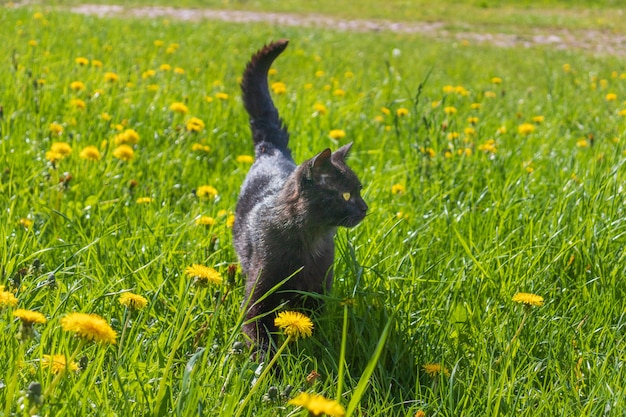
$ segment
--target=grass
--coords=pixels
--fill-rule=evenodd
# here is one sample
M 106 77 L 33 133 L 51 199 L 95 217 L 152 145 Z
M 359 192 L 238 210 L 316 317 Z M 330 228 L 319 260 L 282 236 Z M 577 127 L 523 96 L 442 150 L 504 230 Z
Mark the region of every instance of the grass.
M 1 106 L 0 173 L 2 285 L 18 299 L 17 307 L 39 311 L 49 319 L 31 339 L 17 339 L 21 327 L 7 301 L 0 309 L 0 402 L 2 415 L 87 415 L 307 415 L 286 401 L 302 389 L 338 399 L 350 415 L 522 415 L 622 415 L 624 405 L 624 256 L 624 150 L 626 78 L 621 60 L 547 49 L 505 49 L 435 41 L 411 35 L 342 32 L 249 25 L 102 19 L 23 8 L 3 8 Z M 293 43 L 276 64 L 272 81 L 284 81 L 288 90 L 275 100 L 291 131 L 293 153 L 300 162 L 324 148 L 355 141 L 350 164 L 361 177 L 371 213 L 359 227 L 337 233 L 336 281 L 324 312 L 314 317 L 313 337 L 289 344 L 277 361 L 277 373 L 263 375 L 247 402 L 252 383 L 263 371 L 241 346 L 242 277 L 231 268 L 236 264 L 228 222 L 249 165 L 236 159 L 252 152 L 246 116 L 240 101 L 237 80 L 251 53 L 268 40 L 289 37 Z M 72 311 L 102 315 L 118 334 L 117 344 L 84 343 L 61 328 L 60 320 Z M 183 271 L 193 263 L 213 267 L 224 276 L 224 284 L 200 288 Z M 140 137 L 129 162 L 114 157 L 115 136 L 132 128 Z M 81 370 L 55 374 L 41 360 L 48 354 L 66 354 Z M 129 291 L 146 297 L 147 307 L 134 311 L 118 303 L 120 294 Z M 528 308 L 511 300 L 518 291 L 542 295 L 545 305 Z M 53 164 L 45 157 L 54 142 L 67 142 L 72 153 Z M 88 144 L 100 150 L 100 161 L 86 161 L 78 155 Z M 193 191 L 204 185 L 214 186 L 218 197 L 201 200 Z M 200 117 L 206 128 L 190 133 L 185 125 L 191 117 Z M 211 227 L 195 225 L 200 215 L 216 219 Z M 186 103 L 185 115 L 169 109 L 173 102 Z M 344 130 L 345 139 L 329 139 L 332 129 Z M 433 363 L 443 370 L 431 376 L 427 371 Z M 116 73 L 118 81 L 104 81 L 106 72 Z M 53 122 L 63 127 L 60 134 L 50 129 Z M 307 382 L 313 369 L 322 376 Z M 39 396 L 31 382 L 42 384 Z

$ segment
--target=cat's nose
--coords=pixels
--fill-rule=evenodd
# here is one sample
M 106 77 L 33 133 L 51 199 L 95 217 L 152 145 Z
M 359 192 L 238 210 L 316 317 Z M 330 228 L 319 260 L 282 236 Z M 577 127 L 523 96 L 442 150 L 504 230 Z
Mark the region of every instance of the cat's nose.
M 366 213 L 368 209 L 368 205 L 363 201 L 361 201 L 361 204 L 359 208 L 360 208 L 361 212 L 365 214 Z

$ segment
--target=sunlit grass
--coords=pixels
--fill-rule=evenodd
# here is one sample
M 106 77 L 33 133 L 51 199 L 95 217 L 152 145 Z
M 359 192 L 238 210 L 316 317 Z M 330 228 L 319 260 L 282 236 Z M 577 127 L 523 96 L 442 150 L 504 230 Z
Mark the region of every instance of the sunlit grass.
M 620 60 L 542 49 L 497 49 L 382 33 L 363 34 L 254 25 L 101 19 L 23 9 L 2 9 L 0 159 L 1 245 L 0 352 L 0 412 L 10 416 L 22 413 L 87 415 L 93 412 L 150 415 L 287 415 L 298 409 L 289 403 L 301 390 L 338 401 L 351 415 L 524 415 L 619 415 L 624 408 L 624 214 L 626 73 Z M 337 233 L 336 281 L 324 312 L 312 316 L 312 336 L 287 345 L 275 364 L 278 373 L 266 373 L 250 358 L 241 334 L 243 292 L 229 233 L 237 195 L 251 161 L 252 149 L 247 119 L 239 98 L 238 78 L 251 54 L 266 41 L 291 38 L 291 45 L 276 63 L 270 81 L 284 83 L 274 99 L 291 131 L 293 152 L 298 162 L 323 149 L 354 141 L 350 164 L 361 178 L 371 212 L 359 227 Z M 62 330 L 62 319 L 70 313 L 98 314 L 116 331 L 115 343 L 91 343 Z M 16 308 L 42 312 L 47 322 L 35 324 L 30 338 L 13 315 Z M 544 305 L 526 305 L 512 300 L 518 292 L 542 296 Z M 143 297 L 137 309 L 119 301 L 128 292 Z M 64 355 L 68 369 L 55 368 L 47 355 Z

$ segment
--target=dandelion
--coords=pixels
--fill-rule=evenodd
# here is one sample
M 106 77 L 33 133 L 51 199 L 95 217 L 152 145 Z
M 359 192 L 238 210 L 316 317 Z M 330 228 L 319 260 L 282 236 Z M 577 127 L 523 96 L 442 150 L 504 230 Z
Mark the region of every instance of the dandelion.
M 63 132 L 63 126 L 55 122 L 51 122 L 49 126 L 49 130 L 52 135 L 60 136 Z
M 527 135 L 535 131 L 535 126 L 532 124 L 528 123 L 524 123 L 518 126 L 518 130 L 519 134 L 523 135 Z
M 79 157 L 86 160 L 91 161 L 98 161 L 101 157 L 99 150 L 94 146 L 87 146 L 80 151 Z
M 480 109 L 481 107 L 481 103 L 471 103 L 470 106 L 471 109 L 476 110 Z
M 507 128 L 504 126 L 502 126 L 498 128 L 496 132 L 499 134 L 503 134 L 507 133 Z
M 207 153 L 210 152 L 210 148 L 208 145 L 204 145 L 200 143 L 194 143 L 191 148 L 193 152 L 194 151 L 205 152 Z
M 42 314 L 38 312 L 24 309 L 17 309 L 13 312 L 13 316 L 21 320 L 21 322 L 25 325 L 41 324 L 45 324 L 47 321 L 46 317 Z
M 27 229 L 29 229 L 32 227 L 33 223 L 34 222 L 30 219 L 26 218 L 20 218 L 18 222 L 20 225 Z
M 188 112 L 188 108 L 184 103 L 180 102 L 175 102 L 170 105 L 169 109 L 174 112 L 182 114 L 187 114 Z
M 271 88 L 273 92 L 273 93 L 278 95 L 286 93 L 287 89 L 286 90 L 286 85 L 282 82 L 275 82 L 271 84 Z
M 467 122 L 473 125 L 477 124 L 479 120 L 479 118 L 477 117 L 468 117 L 467 120 Z
M 502 78 L 498 77 L 495 77 L 491 78 L 491 83 L 494 84 L 498 85 L 502 83 Z
M 278 314 L 274 321 L 275 326 L 282 330 L 286 335 L 295 339 L 308 337 L 312 336 L 313 324 L 309 317 L 299 312 L 289 311 L 283 311 Z
M 321 115 L 325 115 L 327 113 L 327 109 L 325 105 L 320 103 L 315 103 L 313 106 L 313 108 L 317 114 Z
M 390 115 L 391 113 L 390 109 L 386 107 L 381 107 L 380 111 L 385 115 Z
M 342 89 L 335 89 L 332 94 L 337 97 L 341 97 L 345 96 L 346 92 Z
M 89 64 L 89 60 L 87 58 L 83 57 L 79 57 L 75 59 L 76 64 L 80 65 L 81 66 L 85 66 Z
M 614 93 L 608 93 L 605 97 L 606 101 L 616 101 L 617 99 L 617 95 Z
M 138 132 L 133 129 L 125 129 L 124 131 L 118 134 L 114 138 L 114 142 L 116 145 L 129 144 L 138 144 L 140 137 Z
M 70 102 L 70 106 L 80 110 L 84 110 L 86 108 L 86 104 L 83 100 L 79 99 L 71 99 Z
M 460 136 L 461 135 L 457 132 L 449 132 L 447 135 L 447 139 L 450 140 L 458 139 Z
M 154 200 L 153 198 L 149 197 L 140 197 L 136 199 L 136 203 L 139 204 L 149 204 L 153 202 Z
M 476 130 L 472 127 L 467 127 L 463 129 L 466 136 L 475 136 L 476 134 Z
M 335 400 L 330 400 L 318 394 L 310 394 L 303 392 L 294 398 L 288 401 L 288 404 L 303 407 L 309 411 L 310 415 L 319 416 L 323 414 L 331 416 L 336 416 L 340 417 L 345 415 L 345 408 Z
M 134 154 L 134 150 L 128 145 L 123 144 L 117 147 L 113 150 L 113 155 L 114 157 L 127 162 L 133 160 L 135 156 Z
M 325 74 L 326 73 L 322 70 L 317 70 L 314 75 L 319 78 L 319 77 L 323 77 Z
M 103 62 L 99 60 L 95 59 L 93 60 L 92 61 L 92 66 L 96 68 L 102 68 L 103 66 Z
M 346 135 L 345 131 L 340 129 L 334 129 L 329 132 L 329 137 L 336 140 L 344 138 Z
M 457 109 L 455 107 L 451 106 L 447 106 L 445 107 L 444 108 L 444 113 L 448 115 L 452 115 L 457 113 Z
M 532 121 L 537 124 L 540 124 L 544 122 L 545 121 L 545 117 L 543 116 L 534 116 L 533 118 L 532 116 Z
M 50 151 L 56 153 L 57 153 L 63 157 L 70 155 L 72 151 L 72 149 L 68 143 L 64 142 L 53 142 L 51 146 Z
M 429 376 L 434 377 L 440 374 L 442 374 L 446 376 L 450 376 L 450 371 L 440 364 L 426 364 L 422 366 L 423 369 Z
M 67 363 L 66 356 L 62 354 L 48 355 L 44 354 L 42 358 L 42 368 L 50 368 L 53 374 L 58 374 L 66 370 L 77 371 L 79 370 L 79 365 L 74 361 Z
M 181 75 L 185 74 L 185 70 L 183 68 L 177 67 L 175 68 L 174 69 L 174 73 Z
M 426 156 L 432 158 L 436 156 L 436 153 L 434 149 L 429 147 L 423 148 L 425 147 L 420 147 L 420 152 Z
M 115 344 L 116 342 L 117 333 L 111 328 L 107 321 L 97 314 L 75 313 L 71 313 L 61 318 L 61 325 L 63 330 L 76 334 L 77 336 L 90 341 Z
M 565 73 L 570 73 L 571 71 L 571 65 L 567 63 L 565 64 L 563 64 L 562 68 Z
M 491 91 L 485 91 L 484 96 L 486 98 L 496 98 L 497 96 L 495 92 Z
M 202 131 L 205 127 L 205 126 L 204 122 L 200 119 L 196 117 L 192 117 L 187 121 L 186 126 L 186 130 L 190 132 L 198 132 Z
M 0 307 L 16 307 L 18 303 L 18 300 L 12 292 L 8 291 L 4 291 L 4 287 L 0 285 Z
M 229 95 L 225 93 L 219 92 L 215 94 L 215 98 L 217 98 L 219 100 L 225 101 L 229 99 Z
M 497 152 L 497 148 L 495 142 L 495 140 L 491 139 L 489 139 L 477 147 L 479 148 L 478 149 L 486 153 L 491 153 L 493 154 Z
M 156 75 L 156 71 L 151 69 L 149 70 L 147 70 L 142 73 L 142 79 L 145 79 L 153 77 Z
M 166 72 L 170 71 L 172 67 L 168 64 L 161 64 L 159 67 L 160 70 Z
M 75 91 L 81 91 L 86 89 L 86 87 L 84 83 L 80 81 L 74 81 L 70 83 L 70 89 L 74 90 Z
M 426 417 L 426 413 L 422 410 L 418 410 L 415 414 L 414 417 Z
M 226 221 L 226 225 L 228 228 L 232 228 L 234 224 L 235 220 L 235 216 L 232 214 L 231 214 L 227 216 Z
M 116 73 L 112 72 L 105 72 L 104 76 L 104 80 L 107 82 L 116 82 L 119 80 L 119 76 Z
M 209 185 L 204 185 L 197 188 L 196 192 L 196 196 L 201 199 L 213 199 L 218 195 L 218 191 L 213 187 Z
M 223 281 L 222 275 L 213 268 L 198 264 L 193 264 L 185 269 L 184 274 L 194 279 L 197 285 L 202 286 L 206 286 L 210 284 L 220 285 Z
M 202 226 L 206 226 L 208 227 L 213 226 L 217 223 L 216 221 L 213 217 L 207 216 L 201 216 L 195 220 L 195 225 Z
M 144 297 L 140 295 L 130 292 L 126 292 L 121 294 L 119 299 L 119 303 L 124 306 L 132 310 L 140 310 L 146 307 L 148 300 Z
M 443 92 L 447 94 L 455 91 L 455 87 L 451 85 L 445 85 L 442 89 Z
M 28 45 L 32 47 L 36 47 L 38 44 L 39 43 L 35 40 L 29 40 L 28 43 Z
M 536 306 L 538 307 L 543 305 L 544 301 L 543 297 L 535 294 L 529 293 L 517 293 L 512 297 L 512 301 L 526 305 L 531 306 Z
M 250 164 L 254 162 L 254 157 L 253 157 L 249 155 L 240 155 L 236 157 L 236 161 L 239 163 L 241 163 Z
M 409 110 L 405 108 L 398 108 L 396 111 L 397 116 L 399 117 L 403 117 L 409 115 Z
M 469 95 L 469 91 L 462 86 L 456 86 L 454 90 L 458 95 L 465 96 Z
M 100 116 L 101 119 L 105 121 L 110 121 L 112 118 L 107 112 L 103 112 Z
M 344 77 L 347 78 L 352 78 L 354 77 L 354 73 L 351 71 L 347 71 L 344 73 Z
M 45 153 L 45 157 L 50 163 L 54 164 L 59 161 L 63 159 L 64 157 L 63 155 L 57 152 L 52 151 L 48 151 Z

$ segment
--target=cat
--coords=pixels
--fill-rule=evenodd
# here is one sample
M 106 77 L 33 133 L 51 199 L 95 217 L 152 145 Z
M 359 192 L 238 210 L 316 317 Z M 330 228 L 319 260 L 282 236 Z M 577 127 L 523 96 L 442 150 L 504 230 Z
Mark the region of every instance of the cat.
M 271 349 L 275 341 L 274 310 L 286 302 L 290 308 L 319 308 L 319 298 L 302 296 L 302 292 L 322 294 L 330 290 L 333 278 L 334 238 L 338 226 L 354 227 L 365 218 L 368 208 L 360 193 L 362 186 L 356 174 L 345 163 L 353 143 L 342 146 L 334 152 L 327 148 L 312 158 L 296 166 L 288 146 L 289 134 L 275 107 L 268 88 L 268 71 L 273 62 L 287 47 L 289 40 L 281 40 L 266 45 L 252 56 L 243 74 L 241 85 L 244 106 L 248 114 L 255 150 L 255 160 L 242 185 L 237 203 L 233 231 L 233 241 L 243 274 L 246 278 L 246 297 L 243 304 L 247 311 L 243 329 L 249 344 L 261 349 Z M 273 288 L 287 279 L 278 289 Z

